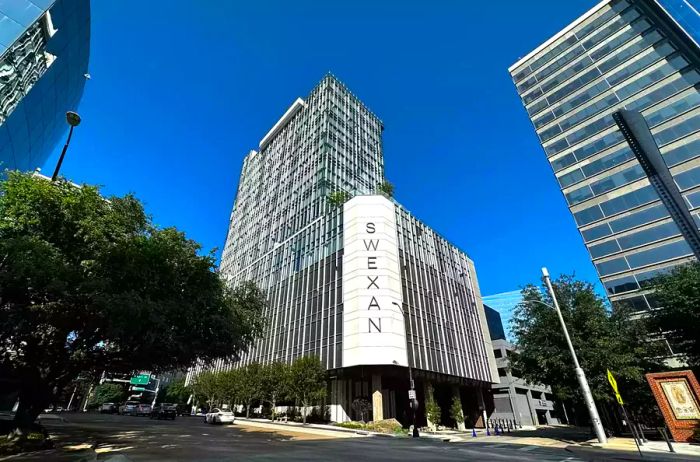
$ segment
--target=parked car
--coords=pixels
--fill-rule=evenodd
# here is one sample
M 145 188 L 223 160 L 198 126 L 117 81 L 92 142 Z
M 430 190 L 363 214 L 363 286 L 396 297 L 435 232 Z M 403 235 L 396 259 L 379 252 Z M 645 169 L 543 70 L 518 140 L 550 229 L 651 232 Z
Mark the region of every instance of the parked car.
M 235 417 L 232 411 L 228 410 L 222 410 L 218 408 L 212 408 L 205 416 L 205 422 L 210 424 L 219 423 L 232 423 L 235 421 Z
M 151 411 L 150 418 L 162 419 L 168 419 L 175 420 L 177 413 L 177 406 L 173 404 L 167 403 L 162 403 L 156 405 Z
M 107 413 L 112 414 L 117 412 L 118 410 L 118 406 L 113 403 L 103 403 L 99 408 L 99 412 L 102 413 Z
M 137 415 L 137 409 L 140 403 L 137 401 L 128 401 L 118 407 L 118 413 L 121 415 L 129 415 L 133 416 Z
M 142 403 L 139 403 L 136 410 L 136 415 L 139 416 L 149 416 L 151 412 L 151 405 Z

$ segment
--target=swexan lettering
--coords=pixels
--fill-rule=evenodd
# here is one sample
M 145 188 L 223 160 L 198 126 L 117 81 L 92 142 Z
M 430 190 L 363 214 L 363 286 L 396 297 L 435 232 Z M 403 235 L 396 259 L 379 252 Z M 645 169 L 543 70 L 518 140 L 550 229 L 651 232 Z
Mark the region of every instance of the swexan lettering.
M 375 318 L 368 318 L 368 333 L 382 333 L 381 317 L 377 317 Z M 363 240 L 366 251 L 372 250 L 377 251 L 379 246 L 379 239 L 374 239 L 366 240 Z M 378 256 L 367 256 L 367 270 L 378 270 L 377 262 Z M 379 276 L 372 276 L 368 275 L 369 284 L 367 289 L 381 289 L 377 283 Z M 375 296 L 372 296 L 367 309 L 370 310 L 381 310 L 380 305 Z M 376 231 L 376 225 L 372 222 L 368 222 L 365 229 L 367 234 L 374 234 Z

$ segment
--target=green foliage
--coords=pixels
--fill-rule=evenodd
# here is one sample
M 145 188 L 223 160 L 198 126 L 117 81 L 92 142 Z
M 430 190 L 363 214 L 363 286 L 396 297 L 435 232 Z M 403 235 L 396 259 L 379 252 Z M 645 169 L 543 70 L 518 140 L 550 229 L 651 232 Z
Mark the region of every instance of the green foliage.
M 272 409 L 271 419 L 275 418 L 274 409 L 278 402 L 287 399 L 294 399 L 306 406 L 314 405 L 325 396 L 326 388 L 325 376 L 326 372 L 317 357 L 299 357 L 290 365 L 280 362 L 273 362 L 269 364 L 252 363 L 246 366 L 222 372 L 204 372 L 195 377 L 191 386 L 197 400 L 210 406 L 225 404 L 243 404 L 246 409 L 246 416 L 249 416 L 250 406 L 256 401 L 269 404 Z M 325 419 L 325 407 L 317 417 L 319 421 Z
M 394 191 L 394 185 L 385 179 L 384 181 L 380 183 L 377 187 L 377 192 L 389 198 L 393 197 Z
M 254 400 L 261 398 L 261 375 L 262 367 L 259 363 L 254 362 L 239 370 L 239 377 L 237 398 L 246 406 L 246 417 L 249 417 L 250 407 Z
M 387 419 L 382 421 L 365 423 L 366 422 L 359 422 L 355 421 L 336 423 L 333 425 L 344 428 L 369 431 L 387 434 L 393 434 L 399 436 L 405 436 L 408 434 L 408 430 L 403 428 L 399 422 L 395 419 Z
M 607 380 L 606 370 L 610 369 L 616 376 L 623 396 L 634 405 L 642 406 L 649 398 L 643 373 L 660 369 L 660 361 L 655 359 L 662 355 L 659 343 L 648 341 L 648 333 L 643 322 L 630 318 L 630 312 L 625 306 L 620 306 L 610 313 L 604 301 L 589 283 L 577 280 L 572 276 L 564 275 L 552 283 L 580 364 L 585 372 L 594 398 L 598 401 L 611 402 L 615 399 Z M 556 396 L 561 400 L 571 400 L 582 403 L 578 382 L 575 375 L 570 354 L 556 311 L 542 304 L 554 305 L 545 287 L 541 291 L 535 285 L 528 285 L 522 290 L 523 302 L 516 308 L 512 322 L 512 329 L 519 352 L 512 357 L 511 367 L 523 378 L 531 383 L 551 385 Z
M 426 397 L 425 410 L 427 418 L 435 425 L 439 425 L 442 415 L 442 411 L 434 397 L 434 390 L 432 386 L 428 384 L 426 391 Z
M 10 172 L 0 183 L 0 343 L 8 354 L 0 354 L 0 376 L 19 384 L 20 404 L 16 419 L 27 424 L 51 401 L 55 390 L 61 390 L 81 372 L 102 369 L 127 372 L 136 369 L 159 371 L 186 367 L 196 360 L 206 361 L 239 355 L 261 331 L 263 324 L 261 313 L 265 305 L 265 296 L 253 283 L 246 283 L 230 291 L 216 272 L 216 262 L 213 254 L 202 255 L 200 246 L 175 228 L 157 228 L 134 196 L 104 198 L 96 187 L 85 185 L 79 187 L 62 180 L 53 182 L 28 174 Z
M 99 406 L 105 403 L 119 403 L 126 398 L 126 393 L 124 387 L 118 384 L 104 383 L 96 386 L 88 405 L 91 407 Z
M 460 423 L 464 423 L 464 417 L 463 413 L 461 400 L 459 396 L 453 396 L 450 408 L 450 416 L 455 422 L 456 426 L 459 426 Z
M 333 191 L 328 196 L 328 202 L 331 207 L 335 208 L 342 207 L 343 204 L 352 198 L 351 194 L 345 191 Z
M 170 383 L 165 389 L 162 398 L 158 401 L 183 405 L 187 403 L 192 392 L 191 388 L 185 386 L 185 380 L 184 379 L 178 379 Z
M 326 371 L 318 357 L 312 356 L 305 356 L 297 358 L 292 364 L 289 373 L 289 394 L 305 407 L 315 405 L 326 396 Z M 306 412 L 304 412 L 304 423 L 306 423 Z
M 339 427 L 351 429 L 365 429 L 367 425 L 363 422 L 349 421 L 350 422 L 345 422 L 335 423 L 334 425 Z
M 259 397 L 264 403 L 268 403 L 271 407 L 271 420 L 275 420 L 275 407 L 278 401 L 285 399 L 289 393 L 289 367 L 284 363 L 280 361 L 276 361 L 269 364 L 262 366 L 260 372 L 260 389 Z
M 208 371 L 206 371 L 197 375 L 192 381 L 190 387 L 195 396 L 200 402 L 204 402 L 211 406 L 213 406 L 218 395 L 222 395 L 220 389 L 221 383 L 216 373 Z
M 652 312 L 649 320 L 651 332 L 664 332 L 675 353 L 680 353 L 686 356 L 689 364 L 695 367 L 700 366 L 700 263 L 696 262 L 676 267 L 668 274 L 655 278 L 652 283 L 655 298 L 663 308 Z

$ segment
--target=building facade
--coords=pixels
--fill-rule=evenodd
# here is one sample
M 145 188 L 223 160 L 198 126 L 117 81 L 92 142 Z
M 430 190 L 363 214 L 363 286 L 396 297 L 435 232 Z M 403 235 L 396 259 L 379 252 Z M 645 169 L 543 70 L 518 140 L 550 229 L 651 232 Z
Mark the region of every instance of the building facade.
M 677 265 L 696 260 L 699 254 L 700 198 L 700 51 L 697 40 L 700 18 L 693 0 L 611 0 L 600 3 L 546 42 L 510 67 L 509 71 L 608 295 L 612 301 L 625 302 L 640 311 L 658 306 L 647 286 L 651 279 Z M 622 124 L 619 114 L 640 115 L 639 134 L 646 136 L 645 150 Z
M 564 409 L 556 402 L 550 386 L 531 384 L 519 377 L 517 372 L 511 366 L 510 357 L 517 352 L 516 347 L 505 338 L 503 326 L 499 312 L 485 304 L 485 310 L 493 346 L 500 383 L 496 383 L 491 386 L 491 398 L 493 402 L 493 406 L 488 415 L 490 420 L 496 422 L 505 422 L 520 427 L 530 427 L 542 425 L 553 425 L 562 423 L 559 417 L 558 409 Z
M 520 290 L 516 290 L 492 295 L 484 296 L 483 299 L 483 303 L 496 311 L 499 316 L 498 320 L 504 333 L 503 339 L 508 340 L 512 339 L 511 330 L 511 322 L 516 308 L 522 301 L 522 294 Z M 490 322 L 488 326 L 492 326 Z
M 269 303 L 265 316 L 270 321 L 266 332 L 235 365 L 221 360 L 213 367 L 220 370 L 252 362 L 291 361 L 305 354 L 319 357 L 331 376 L 328 401 L 333 421 L 356 419 L 351 405 L 355 399 L 367 399 L 373 403 L 373 420 L 394 417 L 407 424 L 410 413 L 408 395 L 408 364 L 413 368 L 419 395 L 432 385 L 439 401 L 458 393 L 474 420 L 482 418 L 484 392 L 497 375 L 473 261 L 392 199 L 374 193 L 384 180 L 381 120 L 330 73 L 303 100 L 299 97 L 245 159 L 219 270 L 233 287 L 243 280 L 253 280 L 266 292 Z M 352 198 L 342 205 L 332 204 L 328 195 L 342 191 Z
M 7 0 L 0 3 L 0 169 L 32 170 L 42 166 L 67 129 L 65 115 L 67 111 L 76 110 L 82 95 L 88 70 L 90 34 L 90 0 Z

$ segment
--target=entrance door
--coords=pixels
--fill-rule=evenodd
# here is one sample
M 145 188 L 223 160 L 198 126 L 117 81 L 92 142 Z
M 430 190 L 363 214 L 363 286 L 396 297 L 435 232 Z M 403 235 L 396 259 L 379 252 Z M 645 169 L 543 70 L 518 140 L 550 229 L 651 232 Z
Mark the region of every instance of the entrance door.
M 547 425 L 547 423 L 546 410 L 538 409 L 536 410 L 538 422 L 539 425 Z

